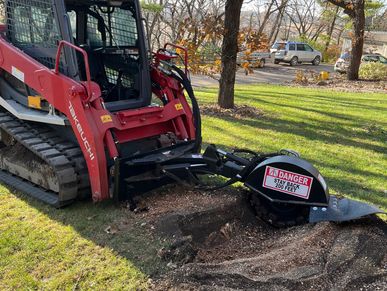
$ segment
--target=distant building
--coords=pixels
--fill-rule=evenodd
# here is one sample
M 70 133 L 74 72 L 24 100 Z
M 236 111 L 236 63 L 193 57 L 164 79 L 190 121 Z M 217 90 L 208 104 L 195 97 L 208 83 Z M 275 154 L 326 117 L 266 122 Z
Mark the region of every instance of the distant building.
M 373 31 L 371 32 L 366 32 L 365 35 L 364 53 L 378 53 L 382 55 L 387 57 L 387 32 L 385 31 Z M 352 42 L 351 37 L 349 33 L 344 36 L 342 51 L 351 50 L 351 48 Z

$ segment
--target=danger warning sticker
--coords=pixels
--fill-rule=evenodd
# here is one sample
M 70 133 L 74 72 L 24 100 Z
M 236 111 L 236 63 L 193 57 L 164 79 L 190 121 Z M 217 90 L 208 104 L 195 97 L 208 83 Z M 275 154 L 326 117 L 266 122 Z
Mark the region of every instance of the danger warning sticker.
M 305 199 L 309 199 L 309 196 L 313 180 L 312 177 L 302 175 L 288 171 L 268 166 L 266 168 L 264 180 L 263 187 Z

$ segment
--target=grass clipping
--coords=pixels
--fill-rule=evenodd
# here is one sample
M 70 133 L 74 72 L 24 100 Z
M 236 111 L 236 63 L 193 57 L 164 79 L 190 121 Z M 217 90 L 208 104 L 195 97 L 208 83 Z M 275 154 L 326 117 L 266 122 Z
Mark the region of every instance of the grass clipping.
M 251 106 L 245 105 L 235 105 L 234 108 L 230 109 L 224 109 L 220 107 L 216 104 L 207 104 L 201 106 L 201 111 L 203 115 L 215 117 L 240 119 L 247 118 L 258 119 L 263 117 L 265 113 L 261 110 L 257 108 Z

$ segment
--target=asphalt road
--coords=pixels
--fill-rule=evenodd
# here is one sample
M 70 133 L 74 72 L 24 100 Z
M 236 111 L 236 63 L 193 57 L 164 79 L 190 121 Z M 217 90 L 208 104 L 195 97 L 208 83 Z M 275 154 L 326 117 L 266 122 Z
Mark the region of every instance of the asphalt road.
M 298 70 L 309 71 L 307 70 L 312 70 L 317 72 L 326 71 L 330 73 L 334 73 L 334 69 L 333 65 L 322 64 L 318 66 L 314 66 L 310 64 L 303 64 L 293 67 L 287 64 L 282 64 L 276 65 L 272 63 L 267 63 L 264 69 L 256 69 L 253 74 L 246 75 L 244 69 L 238 69 L 236 79 L 236 84 L 252 84 L 261 83 L 282 84 L 290 82 L 294 80 Z M 192 81 L 193 85 L 197 87 L 203 87 L 214 86 L 218 85 L 218 81 L 213 78 L 207 76 L 199 75 L 192 75 Z M 220 76 L 215 76 L 218 78 Z

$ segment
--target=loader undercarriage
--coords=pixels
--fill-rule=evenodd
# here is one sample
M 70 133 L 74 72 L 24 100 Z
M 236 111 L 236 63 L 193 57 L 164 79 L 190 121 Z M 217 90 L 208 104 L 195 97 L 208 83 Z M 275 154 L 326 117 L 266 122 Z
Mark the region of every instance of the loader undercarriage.
M 70 203 L 77 199 L 90 196 L 88 173 L 82 152 L 78 146 L 65 140 L 56 134 L 52 128 L 40 124 L 24 122 L 17 119 L 8 113 L 0 111 L 1 144 L 0 153 L 0 161 L 3 174 L 14 175 L 13 179 L 19 178 L 21 183 L 26 181 L 30 182 L 31 186 L 41 190 L 41 199 L 50 204 L 60 207 Z

